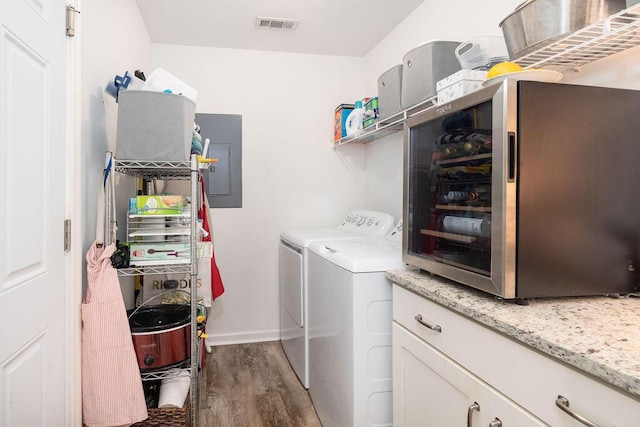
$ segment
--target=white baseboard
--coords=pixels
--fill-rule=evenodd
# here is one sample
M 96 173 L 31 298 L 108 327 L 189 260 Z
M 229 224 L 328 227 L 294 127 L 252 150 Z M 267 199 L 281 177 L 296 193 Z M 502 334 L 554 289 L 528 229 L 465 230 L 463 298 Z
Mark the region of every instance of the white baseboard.
M 257 342 L 278 341 L 280 340 L 280 330 L 276 330 L 272 331 L 267 331 L 253 332 L 229 334 L 224 334 L 208 335 L 207 340 L 207 344 L 211 346 L 253 343 Z

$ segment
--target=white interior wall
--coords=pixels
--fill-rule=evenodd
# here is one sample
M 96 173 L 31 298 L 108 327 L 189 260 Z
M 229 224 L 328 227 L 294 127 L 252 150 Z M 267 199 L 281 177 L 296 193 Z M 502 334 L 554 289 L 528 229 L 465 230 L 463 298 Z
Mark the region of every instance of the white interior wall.
M 365 90 L 367 94 L 377 93 L 377 79 L 383 72 L 400 63 L 404 54 L 424 41 L 435 39 L 465 41 L 480 35 L 502 35 L 499 23 L 512 12 L 521 0 L 506 0 L 499 2 L 485 3 L 479 8 L 474 0 L 459 0 L 444 2 L 433 0 L 427 0 L 419 7 L 371 51 L 365 56 Z M 368 144 L 365 157 L 366 170 L 365 179 L 365 204 L 367 208 L 385 211 L 397 217 L 402 213 L 402 185 L 403 133 L 399 132 Z M 592 64 L 581 67 L 578 72 L 565 72 L 562 82 L 636 89 L 640 88 L 640 48 L 634 48 Z
M 351 101 L 362 94 L 361 76 L 364 69 L 362 58 L 355 58 L 153 44 L 151 65 L 164 68 L 198 90 L 197 113 L 242 114 L 243 208 L 213 209 L 214 243 L 216 260 L 221 272 L 226 291 L 213 305 L 208 326 L 209 340 L 215 344 L 279 339 L 278 241 L 283 229 L 332 226 L 350 210 L 363 207 L 364 179 L 363 146 L 355 145 L 339 151 L 332 149 L 333 110 L 338 104 Z
M 83 254 L 95 239 L 95 231 L 97 207 L 97 197 L 107 146 L 102 92 L 108 81 L 113 79 L 116 74 L 122 75 L 125 70 L 147 69 L 150 59 L 151 42 L 134 0 L 113 0 L 109 1 L 83 1 L 80 6 L 81 13 L 78 17 L 80 28 L 78 36 L 82 44 L 80 57 L 81 65 L 81 104 L 82 178 L 83 234 Z M 129 281 L 123 280 L 125 287 L 124 296 L 129 307 L 132 303 L 133 293 Z
M 243 174 L 244 188 L 243 209 L 214 209 L 216 253 L 227 291 L 215 304 L 210 332 L 215 343 L 278 339 L 277 235 L 284 229 L 330 225 L 350 209 L 365 208 L 386 211 L 398 218 L 402 211 L 402 132 L 365 145 L 349 144 L 336 150 L 331 149 L 332 112 L 336 105 L 377 93 L 377 77 L 392 66 L 401 62 L 403 54 L 423 41 L 434 39 L 454 39 L 463 41 L 477 35 L 500 35 L 498 24 L 521 0 L 511 0 L 476 8 L 472 0 L 441 2 L 427 0 L 363 59 L 159 45 L 151 46 L 133 0 L 120 0 L 115 4 L 86 3 L 83 9 L 83 114 L 83 194 L 87 211 L 84 221 L 85 249 L 93 239 L 95 220 L 95 196 L 106 145 L 101 98 L 102 87 L 114 74 L 137 68 L 151 70 L 149 64 L 166 68 L 199 90 L 198 112 L 243 114 Z M 635 88 L 640 85 L 639 47 L 582 68 L 579 73 L 567 73 L 564 82 Z
M 564 73 L 561 83 L 580 84 L 598 86 L 613 87 L 640 90 L 640 47 L 636 47 L 623 52 L 581 67 L 576 71 L 569 71 Z
M 483 3 L 480 8 L 475 0 L 454 0 L 445 2 L 434 0 L 427 0 L 419 7 L 365 56 L 365 87 L 366 95 L 377 94 L 377 81 L 380 75 L 397 64 L 402 64 L 404 54 L 426 41 L 435 40 L 450 40 L 464 42 L 478 36 L 492 35 L 501 36 L 502 32 L 498 24 L 515 9 L 522 0 L 503 0 L 499 2 Z M 366 159 L 365 204 L 368 208 L 387 212 L 400 219 L 402 213 L 402 187 L 403 133 L 399 132 L 367 144 Z

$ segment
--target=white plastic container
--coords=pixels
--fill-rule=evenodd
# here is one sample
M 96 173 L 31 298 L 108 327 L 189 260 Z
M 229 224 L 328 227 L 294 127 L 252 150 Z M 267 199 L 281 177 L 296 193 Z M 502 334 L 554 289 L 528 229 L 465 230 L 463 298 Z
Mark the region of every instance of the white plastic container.
M 455 54 L 459 61 L 462 69 L 473 70 L 488 70 L 492 65 L 509 60 L 509 56 L 505 41 L 502 36 L 478 36 L 459 45 L 455 50 Z
M 156 68 L 147 78 L 142 87 L 142 90 L 162 92 L 170 91 L 170 93 L 183 95 L 196 103 L 197 99 L 197 91 L 193 88 L 167 71 L 161 68 Z
M 365 112 L 364 108 L 362 106 L 362 101 L 355 101 L 355 108 L 351 112 L 347 118 L 345 124 L 346 135 L 348 136 L 352 135 L 356 133 L 362 129 Z

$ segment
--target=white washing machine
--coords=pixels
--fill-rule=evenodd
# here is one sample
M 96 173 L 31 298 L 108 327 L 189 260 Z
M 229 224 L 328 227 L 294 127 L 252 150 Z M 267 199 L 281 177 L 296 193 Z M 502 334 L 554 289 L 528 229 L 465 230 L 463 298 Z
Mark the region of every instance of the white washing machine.
M 385 213 L 372 211 L 352 211 L 337 227 L 329 228 L 301 229 L 286 231 L 281 234 L 279 253 L 280 291 L 280 315 L 281 339 L 284 350 L 290 363 L 304 387 L 309 389 L 309 355 L 307 269 L 308 246 L 313 242 L 328 240 L 341 240 L 369 238 L 382 238 L 393 228 L 394 220 L 392 216 Z
M 355 240 L 348 241 L 316 242 L 310 244 L 308 263 L 309 313 L 310 395 L 323 427 L 366 426 L 392 426 L 392 353 L 391 349 L 392 301 L 392 284 L 385 276 L 385 271 L 406 268 L 401 255 L 402 224 L 400 223 L 384 238 L 371 241 Z

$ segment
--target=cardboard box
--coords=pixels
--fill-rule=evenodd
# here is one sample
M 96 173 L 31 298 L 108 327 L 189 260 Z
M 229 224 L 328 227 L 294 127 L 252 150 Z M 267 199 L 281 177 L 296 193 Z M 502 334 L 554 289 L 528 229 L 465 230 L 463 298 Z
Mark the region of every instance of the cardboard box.
M 482 81 L 470 81 L 464 80 L 447 87 L 438 92 L 438 104 L 440 104 L 448 102 L 466 95 L 475 91 L 482 88 Z
M 436 89 L 439 91 L 458 82 L 465 80 L 470 81 L 477 81 L 484 82 L 488 73 L 487 71 L 467 70 L 461 70 L 440 80 L 436 84 Z
M 183 213 L 183 196 L 177 195 L 154 195 L 152 196 L 137 196 L 136 201 L 136 211 L 131 213 L 143 215 L 164 215 L 179 214 Z
M 379 101 L 377 96 L 372 98 L 366 98 L 364 105 L 365 114 L 365 118 L 363 121 L 363 128 L 369 127 L 374 124 L 377 120 L 379 116 Z
M 352 112 L 354 108 L 354 104 L 341 104 L 335 109 L 334 120 L 334 141 L 337 141 L 346 136 L 346 130 L 345 126 L 348 115 Z
M 213 255 L 213 246 L 212 242 L 202 242 L 198 249 L 199 253 L 198 270 L 197 285 L 196 289 L 197 293 L 197 300 L 207 307 L 211 307 L 212 298 L 211 281 L 211 259 Z M 145 276 L 142 291 L 142 299 L 145 301 L 171 290 L 164 288 L 164 282 L 169 279 L 178 280 L 179 284 L 178 289 L 182 291 L 180 297 L 189 300 L 191 289 L 191 282 L 189 274 L 167 274 L 166 279 L 162 276 L 154 275 Z M 163 297 L 158 297 L 154 300 L 158 303 L 167 298 Z
M 436 86 L 438 89 L 437 93 L 438 101 L 438 105 L 459 98 L 482 88 L 482 84 L 486 79 L 487 71 L 461 70 L 437 82 Z
M 129 242 L 130 250 L 130 266 L 137 266 L 161 265 L 168 264 L 183 264 L 190 263 L 191 260 L 190 243 L 165 243 L 155 242 L 145 243 Z

